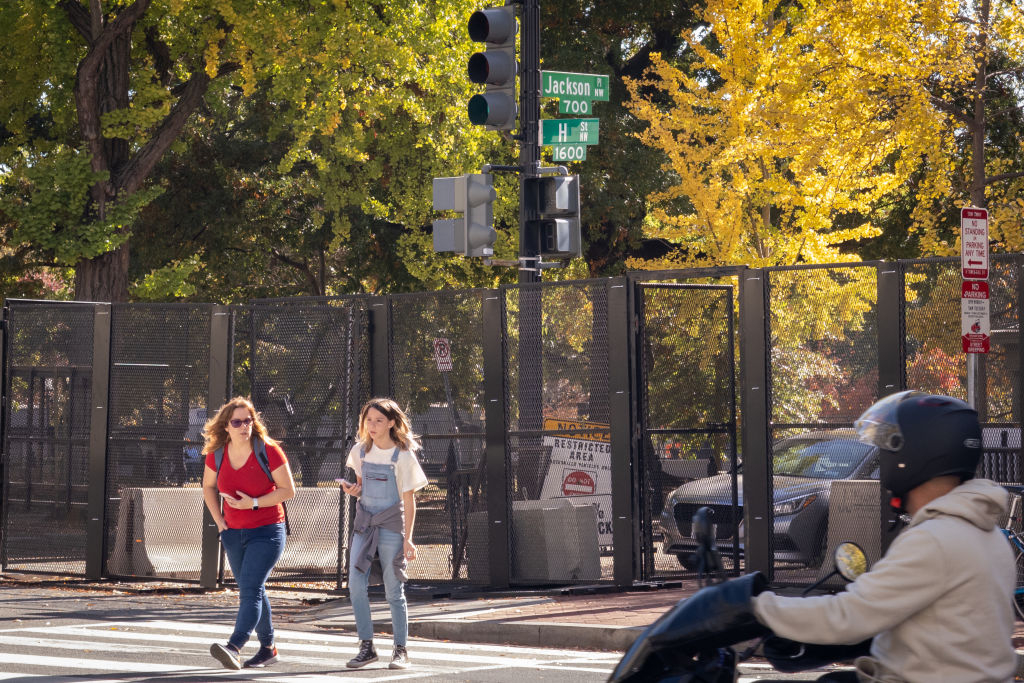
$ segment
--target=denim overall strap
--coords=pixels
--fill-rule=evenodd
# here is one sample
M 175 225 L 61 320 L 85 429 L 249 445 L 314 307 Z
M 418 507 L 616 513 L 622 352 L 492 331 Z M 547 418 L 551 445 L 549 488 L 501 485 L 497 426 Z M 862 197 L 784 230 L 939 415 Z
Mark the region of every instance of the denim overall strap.
M 368 512 L 376 514 L 398 503 L 401 499 L 398 489 L 396 473 L 396 465 L 400 449 L 396 447 L 389 464 L 379 464 L 366 462 L 362 463 L 363 490 L 359 502 Z

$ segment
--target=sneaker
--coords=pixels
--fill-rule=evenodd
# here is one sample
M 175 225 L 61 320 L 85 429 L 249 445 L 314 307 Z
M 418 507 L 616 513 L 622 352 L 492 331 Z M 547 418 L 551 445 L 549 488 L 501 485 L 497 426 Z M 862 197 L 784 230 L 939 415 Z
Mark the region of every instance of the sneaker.
M 256 668 L 263 667 L 278 661 L 278 654 L 275 646 L 261 646 L 258 652 L 244 663 L 244 667 L 249 668 Z
M 392 659 L 389 666 L 390 669 L 407 669 L 410 665 L 407 650 L 405 646 L 395 646 L 393 653 Z
M 214 643 L 210 648 L 211 655 L 221 663 L 227 669 L 239 670 L 243 667 L 239 657 L 239 651 L 230 644 L 222 645 L 218 643 Z
M 347 668 L 360 668 L 368 664 L 378 661 L 378 657 L 373 644 L 372 640 L 362 640 L 360 643 L 360 648 L 356 657 L 346 663 Z

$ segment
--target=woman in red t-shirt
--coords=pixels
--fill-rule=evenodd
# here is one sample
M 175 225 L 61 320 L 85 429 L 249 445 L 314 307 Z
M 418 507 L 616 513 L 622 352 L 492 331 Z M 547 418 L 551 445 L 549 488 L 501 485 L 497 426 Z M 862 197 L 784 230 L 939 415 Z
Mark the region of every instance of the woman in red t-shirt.
M 241 669 L 240 651 L 255 630 L 261 646 L 258 652 L 243 664 L 247 667 L 262 667 L 277 661 L 271 610 L 265 587 L 266 580 L 283 552 L 286 536 L 284 509 L 282 503 L 295 495 L 295 486 L 287 459 L 277 443 L 271 439 L 252 402 L 237 396 L 220 408 L 216 416 L 205 425 L 204 432 L 206 460 L 203 481 L 204 500 L 220 532 L 220 538 L 239 589 L 239 607 L 234 630 L 226 645 L 214 643 L 210 653 L 228 669 Z M 264 443 L 271 477 L 267 476 L 255 452 L 256 439 Z M 218 473 L 216 453 L 219 449 L 223 452 Z M 220 499 L 224 501 L 222 513 Z

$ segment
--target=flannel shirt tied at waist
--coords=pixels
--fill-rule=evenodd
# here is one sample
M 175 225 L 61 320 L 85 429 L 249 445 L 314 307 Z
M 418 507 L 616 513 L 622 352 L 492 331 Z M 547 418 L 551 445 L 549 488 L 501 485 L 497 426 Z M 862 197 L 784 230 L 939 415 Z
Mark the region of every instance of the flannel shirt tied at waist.
M 404 520 L 402 503 L 398 502 L 375 515 L 364 509 L 360 501 L 356 507 L 356 514 L 354 522 L 354 532 L 364 537 L 361 554 L 355 558 L 355 569 L 366 574 L 370 569 L 372 561 L 377 552 L 379 530 L 384 529 L 402 534 L 404 539 Z M 408 578 L 406 573 L 407 563 L 403 552 L 398 552 L 392 562 L 395 574 L 401 582 L 406 582 Z

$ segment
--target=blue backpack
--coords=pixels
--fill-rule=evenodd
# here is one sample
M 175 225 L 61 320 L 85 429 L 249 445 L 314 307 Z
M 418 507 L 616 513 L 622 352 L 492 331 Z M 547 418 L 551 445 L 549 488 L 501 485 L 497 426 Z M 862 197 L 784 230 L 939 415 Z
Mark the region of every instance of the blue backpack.
M 253 444 L 253 448 L 258 464 L 271 482 L 275 484 L 271 471 L 265 443 L 261 438 L 255 437 Z M 226 445 L 216 449 L 214 452 L 215 462 L 215 469 L 218 476 L 223 462 Z M 286 532 L 289 536 L 291 534 L 287 510 L 287 507 L 283 501 L 281 504 L 284 511 L 286 528 Z

